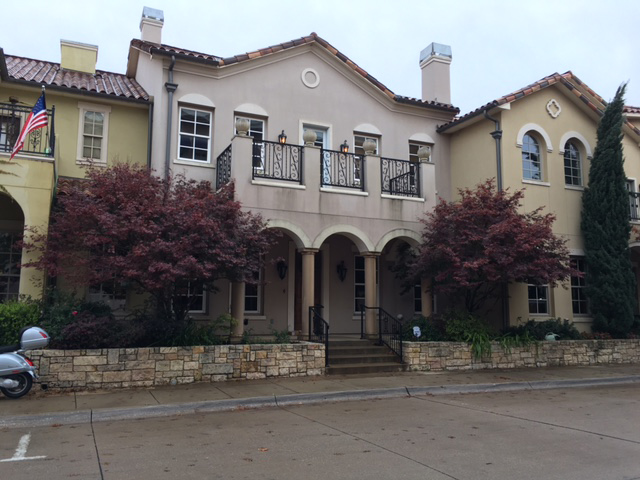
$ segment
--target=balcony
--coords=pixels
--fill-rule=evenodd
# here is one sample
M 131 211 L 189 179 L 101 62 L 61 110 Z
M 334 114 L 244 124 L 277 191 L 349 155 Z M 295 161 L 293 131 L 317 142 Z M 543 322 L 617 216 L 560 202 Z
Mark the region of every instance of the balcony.
M 19 105 L 16 103 L 0 103 L 0 154 L 4 153 L 9 154 L 11 153 L 23 127 L 27 119 L 33 108 L 32 106 Z M 48 122 L 47 126 L 33 131 L 28 134 L 25 140 L 23 148 L 20 150 L 20 154 L 47 157 L 53 157 L 55 149 L 55 135 L 54 126 L 55 108 L 47 110 Z
M 640 192 L 635 192 L 629 191 L 630 217 L 630 221 L 640 221 Z
M 435 166 L 432 162 L 413 162 L 374 155 L 361 155 L 348 152 L 330 150 L 311 145 L 303 146 L 277 142 L 257 141 L 248 136 L 236 135 L 232 142 L 217 158 L 216 173 L 216 188 L 234 180 L 237 198 L 247 208 L 266 212 L 264 216 L 308 216 L 299 222 L 313 222 L 314 215 L 335 216 L 332 221 L 336 222 L 351 216 L 355 222 L 385 221 L 418 222 L 425 212 L 436 205 Z M 325 222 L 324 218 L 315 217 L 318 223 Z

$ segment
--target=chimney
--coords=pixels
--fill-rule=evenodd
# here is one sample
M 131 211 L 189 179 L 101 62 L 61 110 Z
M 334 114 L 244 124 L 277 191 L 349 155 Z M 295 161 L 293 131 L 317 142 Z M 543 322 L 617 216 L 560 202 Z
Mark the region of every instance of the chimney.
M 98 53 L 98 46 L 71 41 L 61 39 L 60 43 L 61 47 L 61 67 L 64 69 L 93 74 L 96 72 L 96 65 Z
M 435 101 L 447 104 L 451 104 L 450 79 L 450 66 L 452 59 L 452 52 L 450 46 L 436 43 L 431 43 L 428 47 L 423 50 L 420 55 L 420 67 L 422 71 L 422 101 Z
M 158 44 L 161 44 L 161 36 L 164 19 L 163 12 L 164 11 L 144 6 L 140 25 L 141 35 L 141 40 Z

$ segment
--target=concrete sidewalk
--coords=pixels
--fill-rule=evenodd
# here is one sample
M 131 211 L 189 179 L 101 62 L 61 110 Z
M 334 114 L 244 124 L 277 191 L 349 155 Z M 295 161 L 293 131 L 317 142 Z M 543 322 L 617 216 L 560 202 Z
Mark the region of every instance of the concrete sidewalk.
M 86 393 L 51 394 L 33 393 L 22 399 L 12 400 L 0 395 L 0 427 L 23 427 L 119 420 L 205 412 L 341 401 L 424 395 L 490 392 L 613 385 L 636 383 L 640 384 L 640 364 L 628 365 L 607 365 L 583 367 L 560 367 L 452 372 L 411 372 L 375 375 L 326 376 L 246 380 L 157 387 L 150 389 L 117 390 Z

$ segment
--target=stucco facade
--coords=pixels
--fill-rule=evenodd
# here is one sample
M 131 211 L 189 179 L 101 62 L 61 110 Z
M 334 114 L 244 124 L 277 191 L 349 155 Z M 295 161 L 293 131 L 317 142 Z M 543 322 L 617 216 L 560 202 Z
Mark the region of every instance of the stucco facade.
M 119 75 L 94 70 L 98 47 L 63 41 L 61 45 L 62 60 L 60 64 L 5 55 L 0 49 L 0 161 L 0 187 L 0 225 L 2 270 L 4 274 L 0 279 L 0 302 L 23 294 L 39 299 L 46 281 L 42 272 L 17 266 L 32 259 L 30 255 L 16 250 L 12 243 L 29 227 L 46 231 L 59 177 L 82 178 L 89 162 L 99 167 L 121 162 L 146 164 L 148 160 L 149 99 L 139 86 L 134 84 L 135 92 L 127 89 L 132 85 L 119 79 Z M 10 159 L 14 144 L 32 108 L 44 90 L 48 112 L 47 126 L 29 135 L 22 150 Z M 106 83 L 113 80 L 118 84 L 117 92 L 106 87 Z M 89 136 L 92 144 L 88 151 L 87 143 Z M 89 135 L 89 121 L 93 127 Z
M 258 286 L 221 284 L 217 293 L 208 295 L 196 316 L 209 319 L 229 310 L 241 321 L 236 334 L 248 329 L 254 334 L 268 334 L 271 329 L 308 332 L 308 307 L 321 304 L 332 333 L 360 333 L 359 305 L 384 308 L 394 316 L 412 317 L 416 312 L 430 312 L 430 298 L 419 290 L 402 295 L 400 283 L 390 269 L 399 241 L 415 245 L 420 239 L 422 215 L 433 208 L 439 196 L 450 197 L 449 139 L 436 133 L 437 126 L 451 120 L 458 109 L 430 98 L 420 100 L 397 96 L 316 34 L 255 52 L 226 59 L 161 44 L 162 18 L 142 17 L 142 40 L 132 40 L 127 71 L 154 97 L 152 164 L 156 171 L 178 173 L 218 185 L 232 180 L 243 208 L 262 215 L 270 227 L 283 233 L 267 261 Z M 377 328 L 374 311 L 367 312 L 366 334 L 374 334 Z M 407 183 L 401 188 L 394 187 L 401 176 L 390 169 L 402 167 Z M 416 151 L 423 146 L 431 155 L 419 161 Z M 246 135 L 239 126 L 238 118 L 249 120 Z M 376 144 L 367 154 L 364 140 L 372 139 Z M 285 271 L 276 269 L 277 259 L 286 266 Z M 449 78 L 439 69 L 434 78 Z M 278 143 L 281 134 L 287 135 L 285 144 Z M 311 130 L 315 139 L 303 138 Z M 430 92 L 449 91 L 445 89 L 431 88 Z
M 588 181 L 590 161 L 595 150 L 597 125 L 605 106 L 604 101 L 570 72 L 562 75 L 555 74 L 510 95 L 497 100 L 439 129 L 441 133 L 450 137 L 452 185 L 454 189 L 476 185 L 485 179 L 501 177 L 503 188 L 513 191 L 524 189 L 522 209 L 528 212 L 540 207 L 557 217 L 552 230 L 566 240 L 571 256 L 578 261 L 584 258 L 584 245 L 580 226 L 583 190 Z M 592 321 L 586 304 L 581 298 L 579 282 L 575 280 L 560 287 L 534 291 L 524 284 L 509 285 L 509 320 L 512 324 L 530 319 L 565 318 L 572 320 L 580 330 L 589 330 Z M 625 123 L 623 145 L 627 177 L 635 183 L 640 169 L 639 131 L 630 123 Z M 496 131 L 496 125 L 500 130 L 501 167 L 498 171 L 496 143 L 492 133 Z M 531 157 L 529 152 L 538 145 L 539 153 Z M 569 158 L 569 149 L 573 149 L 573 158 Z M 637 223 L 637 218 L 631 218 L 632 223 Z

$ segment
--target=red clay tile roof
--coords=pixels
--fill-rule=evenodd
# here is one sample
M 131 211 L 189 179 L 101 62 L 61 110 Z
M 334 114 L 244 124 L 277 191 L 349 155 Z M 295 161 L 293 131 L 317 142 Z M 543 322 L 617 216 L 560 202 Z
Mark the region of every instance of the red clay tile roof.
M 133 101 L 148 102 L 149 97 L 146 91 L 140 86 L 136 80 L 125 75 L 97 70 L 95 74 L 79 72 L 62 69 L 60 64 L 32 59 L 7 55 L 3 55 L 0 48 L 0 63 L 5 63 L 8 80 L 54 87 L 58 89 L 68 89 L 72 91 L 87 92 L 91 94 L 117 97 L 121 99 Z
M 600 106 L 606 107 L 607 103 L 603 98 L 598 95 L 570 71 L 563 74 L 555 73 L 521 89 L 499 98 L 480 107 L 437 128 L 438 133 L 442 133 L 449 129 L 483 113 L 493 108 L 519 99 L 555 84 L 559 84 L 563 85 L 567 88 L 588 107 L 599 115 L 603 115 L 604 111 Z M 626 125 L 640 135 L 640 130 L 627 121 Z M 576 88 L 576 85 L 587 92 L 589 97 Z M 596 105 L 589 96 L 591 96 L 600 105 Z M 624 107 L 627 108 L 635 108 L 633 107 Z
M 625 106 L 624 108 L 624 112 L 627 113 L 637 114 L 640 113 L 640 107 L 629 106 Z
M 400 103 L 410 104 L 428 108 L 433 108 L 447 111 L 453 113 L 458 113 L 459 109 L 451 105 L 433 101 L 423 101 L 418 99 L 397 95 L 326 41 L 314 33 L 307 36 L 247 53 L 225 58 L 187 50 L 162 44 L 156 44 L 136 39 L 131 42 L 132 47 L 139 49 L 148 53 L 157 53 L 167 55 L 173 55 L 189 60 L 221 67 L 227 66 L 257 58 L 302 45 L 316 43 L 324 48 L 361 76 L 374 85 L 390 98 Z

